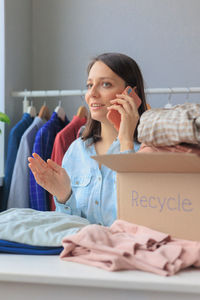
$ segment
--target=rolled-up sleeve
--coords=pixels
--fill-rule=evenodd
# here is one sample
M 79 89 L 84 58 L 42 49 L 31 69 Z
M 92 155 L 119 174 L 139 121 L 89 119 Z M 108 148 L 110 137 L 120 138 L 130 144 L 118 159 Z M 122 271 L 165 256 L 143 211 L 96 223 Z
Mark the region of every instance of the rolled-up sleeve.
M 57 199 L 54 195 L 54 200 L 56 208 L 56 211 L 69 214 L 70 215 L 76 215 L 81 216 L 80 211 L 77 210 L 75 206 L 73 209 L 73 207 L 76 202 L 75 196 L 73 192 L 72 193 L 68 200 L 64 203 L 57 202 L 59 201 Z

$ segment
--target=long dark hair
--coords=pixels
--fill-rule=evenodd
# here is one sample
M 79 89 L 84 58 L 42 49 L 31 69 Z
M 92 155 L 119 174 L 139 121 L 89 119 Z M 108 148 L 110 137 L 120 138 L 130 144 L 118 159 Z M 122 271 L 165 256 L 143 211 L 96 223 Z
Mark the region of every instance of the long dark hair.
M 137 91 L 138 95 L 142 101 L 142 103 L 138 110 L 140 117 L 147 108 L 144 90 L 144 86 L 142 74 L 137 63 L 133 59 L 126 55 L 118 53 L 105 53 L 100 55 L 99 55 L 92 60 L 89 64 L 87 69 L 88 75 L 95 62 L 100 61 L 107 65 L 110 69 L 125 81 L 125 86 L 137 87 Z M 102 139 L 101 138 L 101 124 L 99 121 L 93 120 L 89 114 L 85 129 L 82 135 L 82 140 L 86 140 L 89 138 L 93 137 L 93 144 Z M 137 141 L 137 129 L 139 122 L 138 123 L 134 135 L 134 140 Z

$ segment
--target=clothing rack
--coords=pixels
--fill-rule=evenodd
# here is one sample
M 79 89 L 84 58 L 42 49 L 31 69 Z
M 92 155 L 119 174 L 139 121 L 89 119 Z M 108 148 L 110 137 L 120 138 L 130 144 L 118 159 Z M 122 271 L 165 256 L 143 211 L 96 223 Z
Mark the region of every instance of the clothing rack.
M 39 90 L 31 91 L 25 90 L 23 91 L 14 91 L 10 94 L 14 97 L 54 97 L 73 96 L 84 96 L 87 90 Z M 175 88 L 149 88 L 145 89 L 145 94 L 165 94 L 190 93 L 200 93 L 200 87 L 188 87 L 190 88 L 182 87 L 177 87 Z
M 29 105 L 28 97 L 29 98 L 52 97 L 56 97 L 77 96 L 84 96 L 87 91 L 88 90 L 37 90 L 31 91 L 25 90 L 23 91 L 14 91 L 10 94 L 14 97 L 19 98 L 24 98 L 23 105 L 24 111 L 26 111 L 26 109 Z M 200 87 L 176 87 L 172 88 L 149 88 L 145 89 L 145 94 L 170 94 L 168 95 L 177 94 L 188 94 L 188 95 L 192 93 L 200 93 Z

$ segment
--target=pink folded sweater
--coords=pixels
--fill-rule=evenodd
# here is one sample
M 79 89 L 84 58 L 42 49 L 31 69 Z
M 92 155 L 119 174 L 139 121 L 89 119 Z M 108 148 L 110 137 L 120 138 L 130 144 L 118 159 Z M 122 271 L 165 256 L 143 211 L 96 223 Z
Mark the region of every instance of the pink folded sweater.
M 60 255 L 61 259 L 90 265 L 105 269 L 110 271 L 125 270 L 139 270 L 151 272 L 161 275 L 166 276 L 172 275 L 176 273 L 180 270 L 191 266 L 200 267 L 200 242 L 189 241 L 177 239 L 173 239 L 167 234 L 153 230 L 149 228 L 131 223 L 122 220 L 118 220 L 113 223 L 111 227 L 106 227 L 94 224 L 86 226 L 76 234 L 63 239 L 63 245 L 64 249 Z

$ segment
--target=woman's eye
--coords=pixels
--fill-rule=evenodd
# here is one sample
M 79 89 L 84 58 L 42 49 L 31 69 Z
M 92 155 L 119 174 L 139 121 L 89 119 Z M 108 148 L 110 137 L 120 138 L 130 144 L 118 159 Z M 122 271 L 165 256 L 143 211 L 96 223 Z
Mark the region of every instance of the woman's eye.
M 88 83 L 86 86 L 87 89 L 90 89 L 92 86 L 92 84 Z
M 104 82 L 103 85 L 105 87 L 110 87 L 111 85 L 112 84 L 108 82 Z

